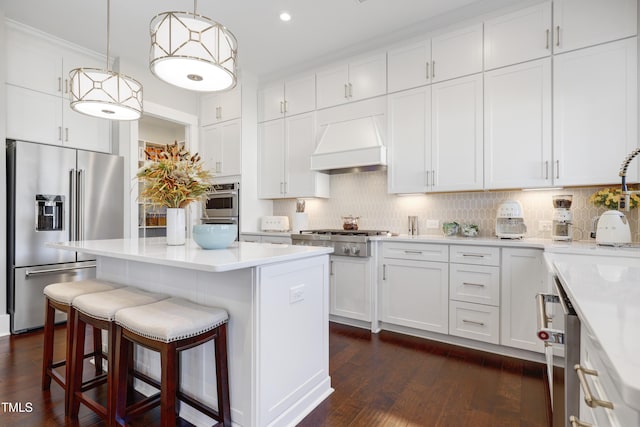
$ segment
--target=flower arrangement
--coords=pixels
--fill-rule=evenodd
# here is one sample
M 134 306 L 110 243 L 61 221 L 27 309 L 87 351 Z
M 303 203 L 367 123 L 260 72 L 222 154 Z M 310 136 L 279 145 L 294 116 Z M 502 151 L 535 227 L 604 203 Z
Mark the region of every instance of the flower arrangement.
M 619 206 L 619 202 L 622 192 L 620 188 L 606 188 L 592 194 L 589 199 L 590 203 L 597 207 L 601 206 L 613 210 L 617 210 Z M 632 194 L 630 198 L 630 208 L 637 208 L 640 203 L 640 197 L 636 194 Z
M 212 174 L 205 170 L 198 153 L 192 155 L 176 142 L 172 144 L 167 144 L 160 153 L 150 153 L 145 152 L 149 158 L 155 158 L 156 160 L 146 162 L 137 172 L 137 176 L 144 184 L 144 188 L 139 197 L 155 205 L 171 208 L 183 208 L 193 201 L 201 200 L 205 196 L 211 185 Z

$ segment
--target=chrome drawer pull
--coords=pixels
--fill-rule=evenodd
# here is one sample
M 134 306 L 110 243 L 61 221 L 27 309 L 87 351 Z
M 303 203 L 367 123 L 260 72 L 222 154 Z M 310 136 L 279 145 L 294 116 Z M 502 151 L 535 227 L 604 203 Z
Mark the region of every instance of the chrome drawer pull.
M 485 326 L 485 323 L 481 322 L 474 321 L 470 320 L 462 319 L 462 322 L 468 324 L 472 324 L 480 326 Z
M 576 364 L 574 368 L 576 372 L 582 389 L 584 394 L 584 400 L 587 405 L 592 408 L 599 406 L 610 409 L 614 409 L 614 406 L 612 402 L 601 400 L 594 397 L 586 380 L 585 374 L 587 375 L 598 376 L 598 372 L 595 370 L 588 369 Z
M 407 254 L 413 254 L 420 255 L 424 252 L 421 251 L 411 250 L 404 250 L 404 253 Z
M 471 257 L 480 258 L 484 258 L 485 256 L 484 254 L 470 253 L 462 253 L 462 256 L 465 257 Z
M 576 416 L 571 415 L 569 419 L 571 426 L 572 427 L 594 427 L 592 424 L 584 422 L 575 417 Z
M 467 286 L 484 287 L 486 286 L 484 284 L 468 282 L 463 282 L 462 284 Z

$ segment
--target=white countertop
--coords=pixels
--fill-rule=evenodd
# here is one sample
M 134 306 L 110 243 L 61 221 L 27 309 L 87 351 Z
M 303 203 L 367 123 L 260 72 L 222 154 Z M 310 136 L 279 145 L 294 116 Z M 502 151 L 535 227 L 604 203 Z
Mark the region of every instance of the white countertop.
M 204 271 L 219 272 L 241 269 L 259 266 L 278 262 L 282 262 L 332 253 L 334 248 L 285 245 L 279 245 L 245 242 L 234 242 L 228 249 L 206 250 L 201 249 L 192 239 L 187 239 L 186 245 L 176 246 L 168 246 L 164 237 L 153 238 L 96 240 L 47 243 L 47 247 L 116 258 Z
M 610 366 L 610 372 L 625 402 L 636 410 L 640 410 L 640 333 L 638 328 L 640 324 L 640 260 L 635 257 L 624 257 L 624 250 L 610 248 L 608 253 L 589 256 L 561 253 L 546 253 L 545 258 L 554 268 L 575 308 L 582 324 L 602 347 L 603 360 Z

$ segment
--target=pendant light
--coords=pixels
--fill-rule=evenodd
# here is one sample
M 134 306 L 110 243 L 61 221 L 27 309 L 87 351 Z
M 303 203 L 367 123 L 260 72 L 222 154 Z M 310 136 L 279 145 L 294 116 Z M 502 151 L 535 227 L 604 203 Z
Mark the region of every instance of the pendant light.
M 143 93 L 141 84 L 132 78 L 111 70 L 109 62 L 110 56 L 110 0 L 107 0 L 107 69 L 87 68 L 75 68 L 70 73 L 70 105 L 73 110 L 91 116 L 116 120 L 136 120 L 140 118 L 143 110 L 142 99 Z
M 191 90 L 206 92 L 220 91 L 233 88 L 237 82 L 236 60 L 237 52 L 237 42 L 235 37 L 226 27 L 204 16 L 197 14 L 197 0 L 194 0 L 194 12 L 164 12 L 154 17 L 150 23 L 151 46 L 150 53 L 150 70 L 155 76 L 172 85 Z

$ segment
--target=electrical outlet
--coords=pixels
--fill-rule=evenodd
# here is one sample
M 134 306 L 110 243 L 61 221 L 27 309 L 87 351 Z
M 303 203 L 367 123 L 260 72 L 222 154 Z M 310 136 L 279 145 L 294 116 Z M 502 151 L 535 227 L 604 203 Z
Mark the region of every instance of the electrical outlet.
M 429 229 L 438 229 L 439 227 L 439 220 L 428 219 L 426 222 L 426 227 Z
M 550 220 L 542 220 L 538 221 L 538 231 L 543 232 L 551 231 L 552 227 L 552 221 Z
M 301 285 L 295 286 L 290 288 L 290 304 L 291 304 L 304 300 L 304 289 L 305 285 Z

